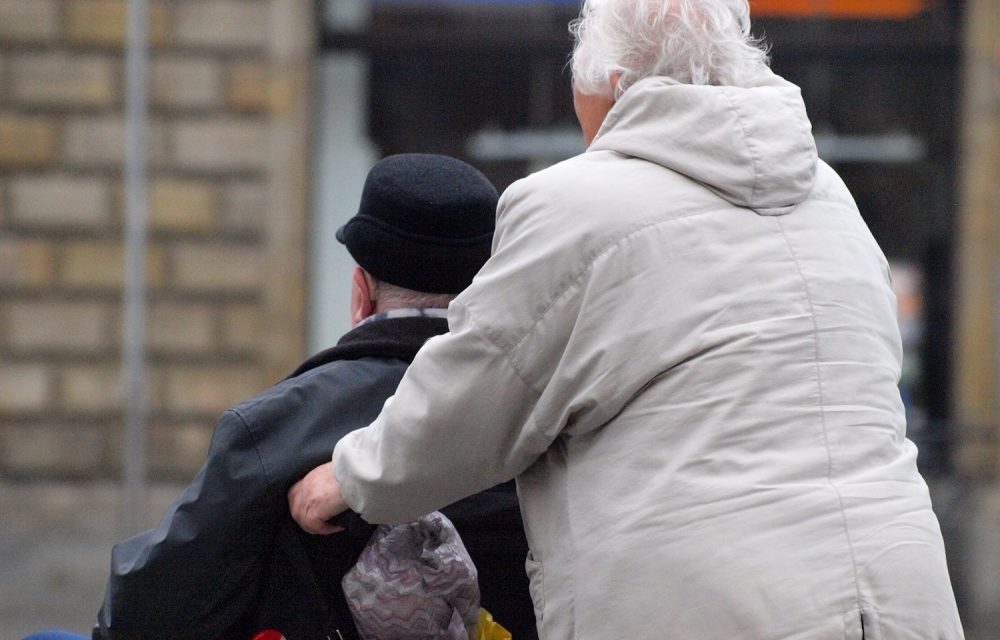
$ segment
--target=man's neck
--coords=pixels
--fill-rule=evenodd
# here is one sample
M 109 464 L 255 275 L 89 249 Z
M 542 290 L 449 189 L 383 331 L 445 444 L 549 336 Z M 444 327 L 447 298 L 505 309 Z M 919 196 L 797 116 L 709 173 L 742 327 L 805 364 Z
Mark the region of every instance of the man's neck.
M 395 308 L 393 309 L 381 310 L 368 316 L 357 323 L 356 327 L 381 320 L 393 318 L 418 317 L 447 318 L 447 308 Z

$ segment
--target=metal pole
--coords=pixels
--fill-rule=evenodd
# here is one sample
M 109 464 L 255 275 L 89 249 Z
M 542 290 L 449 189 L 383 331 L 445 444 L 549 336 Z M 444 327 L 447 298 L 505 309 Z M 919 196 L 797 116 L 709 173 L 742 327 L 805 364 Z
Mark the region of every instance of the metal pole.
M 123 375 L 125 435 L 123 459 L 124 503 L 122 525 L 124 534 L 131 535 L 144 526 L 146 499 L 147 398 L 146 393 L 147 381 L 145 343 L 147 220 L 147 105 L 149 54 L 148 49 L 148 0 L 129 0 L 125 65 L 125 156 L 124 169 L 125 213 L 122 371 Z

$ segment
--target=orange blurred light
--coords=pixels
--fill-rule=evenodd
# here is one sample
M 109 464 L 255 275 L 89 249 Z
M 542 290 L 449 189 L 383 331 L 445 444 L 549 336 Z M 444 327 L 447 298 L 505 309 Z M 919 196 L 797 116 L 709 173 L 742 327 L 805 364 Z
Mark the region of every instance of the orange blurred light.
M 767 16 L 780 17 L 819 17 L 873 19 L 901 19 L 912 18 L 927 8 L 928 0 L 750 0 L 751 15 L 755 17 Z

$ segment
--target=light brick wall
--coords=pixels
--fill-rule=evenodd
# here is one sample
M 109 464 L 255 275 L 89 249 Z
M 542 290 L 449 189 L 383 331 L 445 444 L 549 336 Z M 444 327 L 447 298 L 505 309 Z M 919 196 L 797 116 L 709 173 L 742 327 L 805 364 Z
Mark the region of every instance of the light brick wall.
M 57 118 L 26 115 L 3 111 L 0 115 L 0 168 L 29 168 L 39 166 L 49 166 L 56 160 L 57 150 L 56 142 L 57 132 Z
M 12 53 L 10 57 L 8 88 L 11 101 L 23 107 L 109 108 L 119 99 L 120 64 L 115 56 L 101 54 L 79 53 L 67 50 L 55 51 Z
M 147 329 L 150 363 L 150 469 L 156 477 L 186 480 L 199 466 L 217 416 L 225 407 L 258 391 L 293 368 L 304 354 L 305 208 L 307 78 L 312 56 L 313 6 L 309 0 L 151 0 L 149 244 L 147 267 L 150 298 Z M 125 0 L 0 0 L 0 478 L 116 478 L 122 447 L 121 302 L 123 275 L 124 42 L 127 17 Z
M 47 43 L 59 37 L 59 11 L 58 0 L 0 0 L 0 36 L 5 42 L 24 43 Z
M 960 471 L 971 477 L 999 477 L 1000 473 L 1000 335 L 997 322 L 1000 302 L 1000 144 L 1000 5 L 993 0 L 971 0 L 966 9 L 965 71 L 960 192 L 962 197 L 957 237 L 958 297 L 956 304 L 957 345 L 954 370 L 955 410 L 961 436 L 956 458 Z

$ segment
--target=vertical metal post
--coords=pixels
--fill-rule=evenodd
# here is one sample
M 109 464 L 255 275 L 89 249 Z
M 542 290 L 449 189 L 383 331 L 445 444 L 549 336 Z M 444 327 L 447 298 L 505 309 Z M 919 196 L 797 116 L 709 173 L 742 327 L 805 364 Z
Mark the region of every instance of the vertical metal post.
M 147 399 L 146 394 L 147 381 L 145 343 L 147 224 L 147 120 L 148 69 L 149 65 L 148 40 L 149 9 L 147 0 L 129 0 L 125 60 L 125 152 L 124 173 L 125 207 L 122 371 L 123 375 L 125 435 L 123 458 L 124 499 L 122 525 L 124 535 L 132 535 L 144 525 L 146 500 Z

